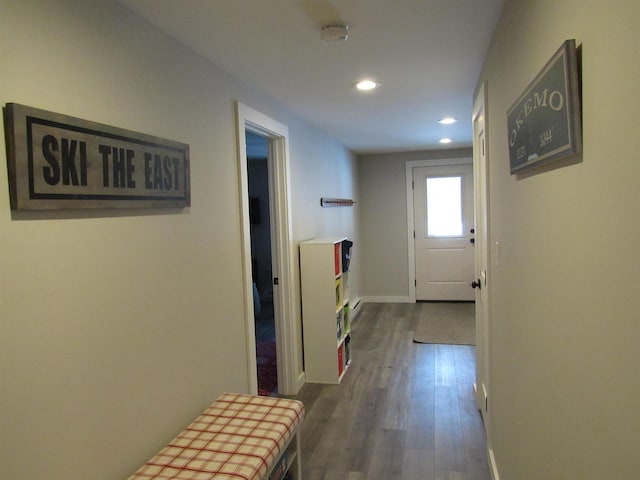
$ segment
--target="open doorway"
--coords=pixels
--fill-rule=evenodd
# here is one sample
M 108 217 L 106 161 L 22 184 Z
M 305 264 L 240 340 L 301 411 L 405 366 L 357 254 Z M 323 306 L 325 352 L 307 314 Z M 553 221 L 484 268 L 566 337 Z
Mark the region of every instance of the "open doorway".
M 262 135 L 246 130 L 248 192 L 251 246 L 251 266 L 253 293 L 258 394 L 268 396 L 278 394 L 277 370 L 277 355 L 275 327 L 275 315 L 273 299 L 273 271 L 271 247 L 271 228 L 269 178 L 268 139 Z
M 261 113 L 237 101 L 237 134 L 242 242 L 242 259 L 245 312 L 248 393 L 258 394 L 258 381 L 255 318 L 255 299 L 261 298 L 263 294 L 254 295 L 249 184 L 247 158 L 247 133 L 255 134 L 266 139 L 269 194 L 268 206 L 271 246 L 271 268 L 270 280 L 272 290 L 277 368 L 277 390 L 279 395 L 295 395 L 304 383 L 301 346 L 301 324 L 295 320 L 294 273 L 294 257 L 296 250 L 293 243 L 291 228 L 289 170 L 289 138 L 288 127 Z M 269 272 L 257 272 L 258 277 Z M 265 292 L 268 299 L 268 288 Z

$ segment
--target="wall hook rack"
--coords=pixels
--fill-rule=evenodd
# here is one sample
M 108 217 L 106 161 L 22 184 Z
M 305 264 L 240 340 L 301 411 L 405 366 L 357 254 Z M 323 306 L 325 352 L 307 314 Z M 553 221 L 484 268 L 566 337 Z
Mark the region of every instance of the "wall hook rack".
M 349 199 L 331 198 L 325 197 L 321 197 L 320 202 L 321 207 L 325 208 L 336 207 L 343 207 L 352 206 L 358 202 L 353 201 L 355 200 Z

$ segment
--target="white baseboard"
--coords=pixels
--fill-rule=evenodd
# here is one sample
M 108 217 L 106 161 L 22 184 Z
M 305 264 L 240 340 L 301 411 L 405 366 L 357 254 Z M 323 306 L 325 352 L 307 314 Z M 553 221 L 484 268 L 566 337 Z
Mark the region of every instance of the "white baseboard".
M 361 308 L 363 302 L 361 297 L 357 297 L 352 301 L 350 301 L 350 306 L 351 320 L 354 320 L 360 312 Z
M 295 391 L 296 390 L 292 395 L 296 395 L 305 384 L 306 383 L 306 379 L 305 372 L 301 372 L 298 376 L 295 387 Z
M 364 303 L 413 303 L 409 296 L 365 296 L 361 298 Z
M 487 454 L 488 452 L 489 467 L 492 480 L 500 480 L 500 478 L 497 467 L 494 454 L 493 449 L 488 449 Z

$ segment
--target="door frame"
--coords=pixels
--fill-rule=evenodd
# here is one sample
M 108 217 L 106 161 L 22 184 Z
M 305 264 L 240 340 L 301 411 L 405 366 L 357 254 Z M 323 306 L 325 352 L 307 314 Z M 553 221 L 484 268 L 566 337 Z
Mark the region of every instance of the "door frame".
M 236 102 L 237 130 L 237 142 L 239 177 L 243 283 L 248 371 L 248 392 L 255 395 L 258 387 L 257 376 L 256 349 L 252 279 L 249 206 L 246 142 L 246 129 L 267 138 L 269 147 L 268 159 L 271 224 L 273 278 L 279 279 L 273 290 L 279 394 L 294 396 L 304 382 L 304 374 L 297 375 L 296 367 L 299 363 L 296 341 L 299 336 L 299 326 L 295 321 L 293 241 L 290 207 L 289 154 L 288 127 L 261 113 L 239 102 Z
M 415 250 L 415 231 L 413 187 L 413 169 L 421 167 L 466 165 L 473 164 L 473 159 L 470 157 L 462 157 L 458 158 L 449 158 L 407 161 L 405 164 L 406 182 L 407 222 L 408 268 L 409 303 L 416 303 L 416 287 Z
M 474 386 L 477 407 L 481 414 L 485 429 L 487 454 L 490 472 L 493 479 L 499 479 L 493 448 L 492 435 L 492 415 L 491 402 L 492 398 L 491 375 L 491 330 L 492 294 L 491 273 L 492 265 L 490 225 L 490 191 L 489 162 L 490 154 L 488 142 L 487 98 L 488 88 L 486 81 L 479 86 L 474 96 L 472 115 L 476 216 L 483 216 L 477 221 L 476 236 L 476 273 L 481 285 L 481 291 L 476 290 L 476 298 L 482 295 L 481 301 L 476 303 L 476 307 L 480 304 L 480 308 L 476 308 L 476 379 Z M 484 141 L 481 143 L 478 139 L 482 132 Z

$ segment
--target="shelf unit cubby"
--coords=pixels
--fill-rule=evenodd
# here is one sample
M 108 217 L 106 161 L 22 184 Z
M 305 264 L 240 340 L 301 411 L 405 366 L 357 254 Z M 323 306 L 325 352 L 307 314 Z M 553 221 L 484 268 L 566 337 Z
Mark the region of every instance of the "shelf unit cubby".
M 304 355 L 306 382 L 338 384 L 349 367 L 351 360 L 350 344 L 351 340 L 351 313 L 349 303 L 349 291 L 348 270 L 352 243 L 346 238 L 326 238 L 306 241 L 300 244 L 300 259 Z

